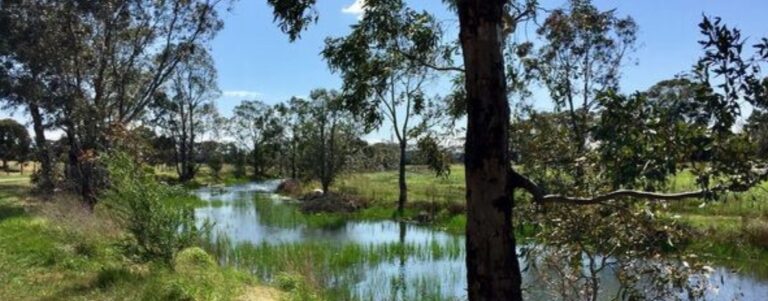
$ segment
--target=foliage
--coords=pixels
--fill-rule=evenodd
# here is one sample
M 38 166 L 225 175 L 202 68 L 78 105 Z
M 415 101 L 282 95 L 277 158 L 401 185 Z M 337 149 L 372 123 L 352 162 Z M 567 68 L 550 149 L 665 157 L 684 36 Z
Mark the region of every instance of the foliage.
M 240 142 L 241 147 L 249 151 L 251 159 L 250 162 L 254 169 L 254 177 L 258 178 L 266 175 L 267 167 L 272 165 L 274 159 L 278 153 L 277 148 L 280 143 L 279 139 L 283 131 L 283 127 L 279 120 L 276 118 L 274 109 L 255 99 L 254 101 L 244 101 L 234 109 L 233 116 L 230 122 L 231 127 L 229 132 Z
M 210 41 L 222 25 L 216 6 L 220 1 L 209 0 L 139 1 L 111 0 L 88 3 L 52 1 L 17 1 L 4 3 L 2 12 L 9 38 L 8 50 L 2 58 L 4 66 L 11 66 L 10 71 L 2 73 L 13 75 L 19 79 L 28 79 L 41 95 L 33 95 L 36 103 L 54 125 L 63 129 L 69 143 L 67 177 L 75 182 L 77 189 L 87 203 L 93 205 L 103 184 L 101 167 L 91 159 L 122 141 L 109 138 L 113 128 L 121 129 L 144 116 L 149 105 L 155 101 L 156 94 L 182 60 L 197 52 L 199 47 Z
M 432 136 L 427 136 L 419 139 L 418 144 L 419 153 L 424 159 L 428 167 L 435 172 L 435 176 L 445 178 L 449 176 L 451 172 L 451 157 L 445 150 L 441 149 L 436 140 Z
M 331 185 L 339 174 L 348 166 L 351 156 L 361 150 L 367 144 L 360 140 L 360 126 L 352 114 L 341 106 L 340 99 L 338 92 L 319 89 L 311 92 L 311 101 L 306 103 L 306 116 L 300 130 L 303 138 L 304 161 L 302 166 L 311 173 L 312 178 L 319 180 L 324 192 L 328 192 Z
M 29 135 L 25 127 L 14 120 L 10 119 L 2 119 L 0 122 L 0 159 L 3 163 L 3 168 L 7 169 L 7 161 L 15 160 L 16 161 L 22 162 L 27 160 L 27 156 L 30 151 L 30 145 L 31 143 Z
M 570 116 L 571 136 L 577 152 L 582 152 L 588 139 L 589 115 L 597 105 L 596 95 L 611 89 L 617 89 L 620 76 L 620 67 L 633 47 L 636 40 L 637 26 L 631 17 L 620 18 L 616 16 L 614 10 L 600 11 L 588 0 L 571 0 L 569 4 L 569 10 L 557 9 L 551 12 L 537 32 L 547 43 L 540 49 L 537 57 L 530 68 L 546 86 L 557 108 L 566 110 Z
M 756 155 L 759 160 L 768 160 L 768 113 L 755 109 L 747 120 L 747 124 L 745 125 L 745 129 L 751 140 L 756 146 Z
M 146 172 L 129 157 L 124 154 L 117 153 L 107 158 L 112 187 L 106 197 L 109 206 L 117 212 L 119 218 L 131 235 L 132 240 L 127 247 L 129 251 L 139 259 L 145 261 L 157 260 L 170 264 L 177 252 L 191 246 L 196 245 L 199 241 L 210 229 L 210 225 L 206 224 L 198 226 L 194 217 L 193 208 L 188 205 L 188 199 L 195 198 L 179 188 L 170 187 L 155 180 L 152 174 Z
M 172 78 L 165 88 L 157 93 L 155 102 L 152 106 L 153 112 L 152 122 L 156 127 L 159 133 L 170 138 L 173 144 L 173 157 L 180 180 L 184 182 L 193 179 L 198 168 L 196 163 L 197 145 L 200 136 L 217 125 L 208 123 L 216 114 L 213 101 L 220 95 L 217 85 L 217 76 L 213 60 L 204 48 L 200 49 L 182 60 L 172 74 Z
M 380 128 L 385 120 L 391 126 L 399 146 L 400 194 L 399 208 L 401 212 L 407 200 L 407 184 L 405 180 L 406 150 L 410 139 L 416 139 L 429 131 L 439 120 L 442 110 L 438 109 L 438 99 L 425 96 L 425 87 L 433 76 L 434 69 L 444 69 L 439 66 L 451 60 L 453 48 L 441 45 L 442 31 L 436 19 L 427 12 L 418 12 L 406 6 L 403 1 L 366 1 L 366 12 L 346 37 L 326 39 L 326 45 L 323 54 L 332 70 L 340 72 L 344 82 L 341 98 L 344 105 L 363 120 L 366 129 Z
M 204 152 L 205 163 L 209 168 L 213 174 L 214 178 L 219 179 L 221 178 L 221 172 L 224 165 L 224 155 L 222 150 L 222 146 L 214 142 L 203 143 L 203 154 Z

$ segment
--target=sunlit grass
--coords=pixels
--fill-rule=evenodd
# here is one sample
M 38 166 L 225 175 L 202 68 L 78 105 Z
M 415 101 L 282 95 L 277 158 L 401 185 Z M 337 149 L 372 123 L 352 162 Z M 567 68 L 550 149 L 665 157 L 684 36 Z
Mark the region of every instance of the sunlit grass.
M 29 195 L 29 177 L 17 175 L 0 175 L 0 261 L 0 299 L 9 300 L 232 300 L 247 294 L 272 290 L 258 285 L 252 276 L 232 268 L 223 268 L 216 265 L 196 265 L 194 261 L 178 262 L 171 266 L 153 263 L 145 264 L 134 263 L 124 256 L 122 241 L 125 237 L 123 230 L 110 221 L 109 212 L 98 205 L 95 212 L 90 212 L 81 205 L 77 197 L 64 194 L 55 194 L 49 202 L 38 201 L 38 196 Z

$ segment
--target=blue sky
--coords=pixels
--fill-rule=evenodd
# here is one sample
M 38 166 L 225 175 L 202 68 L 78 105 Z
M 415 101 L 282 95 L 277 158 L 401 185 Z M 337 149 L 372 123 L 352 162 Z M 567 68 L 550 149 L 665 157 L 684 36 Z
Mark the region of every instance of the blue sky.
M 341 83 L 337 75 L 332 74 L 319 54 L 326 36 L 343 36 L 357 19 L 360 7 L 354 5 L 357 0 L 318 0 L 319 22 L 313 25 L 296 42 L 290 43 L 285 35 L 273 24 L 271 10 L 264 0 L 241 0 L 236 2 L 230 12 L 221 12 L 226 25 L 211 44 L 212 52 L 218 71 L 219 85 L 224 94 L 216 102 L 220 111 L 226 116 L 242 99 L 259 99 L 271 104 L 286 100 L 293 96 L 306 96 L 313 88 L 339 88 Z M 768 12 L 768 0 L 665 0 L 595 0 L 594 4 L 602 10 L 615 8 L 620 16 L 630 15 L 639 23 L 638 49 L 632 56 L 635 63 L 625 66 L 622 81 L 622 89 L 626 92 L 645 89 L 657 82 L 689 69 L 701 53 L 697 24 L 701 19 L 702 14 L 721 16 L 729 25 L 739 27 L 745 36 L 757 37 L 768 36 L 768 23 L 764 12 Z M 410 0 L 413 6 L 433 12 L 441 19 L 457 19 L 437 0 Z M 547 108 L 550 102 L 545 93 L 536 93 L 536 107 Z M 565 0 L 542 0 L 542 5 L 548 9 L 565 5 Z M 377 133 L 380 138 L 389 137 L 387 133 Z M 13 117 L 22 120 L 26 120 L 20 113 Z M 6 116 L 11 112 L 0 112 L 0 117 Z M 435 91 L 444 94 L 448 91 Z

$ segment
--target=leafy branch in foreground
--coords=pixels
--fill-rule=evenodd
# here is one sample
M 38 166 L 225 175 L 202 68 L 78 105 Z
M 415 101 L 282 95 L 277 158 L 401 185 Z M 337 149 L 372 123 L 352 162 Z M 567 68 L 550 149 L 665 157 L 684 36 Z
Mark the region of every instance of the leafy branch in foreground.
M 580 205 L 599 204 L 618 199 L 677 200 L 696 198 L 711 199 L 721 192 L 743 192 L 768 179 L 768 171 L 757 168 L 755 158 L 756 148 L 748 135 L 733 128 L 735 120 L 741 115 L 739 101 L 745 99 L 757 110 L 764 110 L 768 105 L 765 88 L 759 80 L 761 63 L 767 60 L 766 45 L 756 44 L 753 57 L 746 57 L 742 52 L 745 43 L 738 30 L 704 17 L 700 27 L 706 40 L 700 42 L 706 52 L 696 65 L 692 76 L 661 82 L 646 92 L 639 92 L 629 96 L 620 95 L 610 90 L 599 95 L 596 102 L 601 109 L 595 116 L 590 135 L 596 151 L 576 161 L 592 172 L 576 174 L 572 181 L 584 181 L 593 185 L 592 191 L 607 191 L 586 197 L 549 192 L 547 188 L 510 168 L 509 172 L 511 188 L 522 188 L 529 192 L 536 203 L 566 203 Z M 670 176 L 682 170 L 686 164 L 697 177 L 698 190 L 684 192 L 666 193 L 656 192 Z M 523 169 L 535 171 L 548 163 L 540 164 L 540 158 L 522 158 Z M 514 143 L 524 150 L 533 142 Z

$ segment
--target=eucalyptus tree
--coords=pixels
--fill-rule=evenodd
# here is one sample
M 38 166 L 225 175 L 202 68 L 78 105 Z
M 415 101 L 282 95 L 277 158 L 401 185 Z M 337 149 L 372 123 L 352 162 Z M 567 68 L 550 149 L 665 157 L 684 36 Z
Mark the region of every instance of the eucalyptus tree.
M 216 128 L 209 121 L 217 115 L 213 101 L 220 95 L 217 83 L 217 74 L 211 57 L 201 46 L 196 52 L 190 55 L 180 62 L 162 92 L 157 94 L 157 99 L 152 106 L 153 112 L 153 122 L 158 130 L 172 139 L 174 146 L 174 159 L 177 173 L 180 181 L 185 182 L 194 178 L 198 168 L 196 161 L 197 153 L 196 147 L 201 136 L 207 131 L 207 127 Z
M 283 140 L 280 153 L 281 165 L 288 165 L 283 169 L 287 170 L 286 175 L 294 179 L 298 179 L 301 175 L 300 168 L 300 164 L 302 152 L 302 133 L 301 128 L 307 118 L 309 103 L 305 100 L 297 97 L 293 97 L 285 103 L 279 103 L 274 106 L 274 111 L 283 126 L 282 137 Z
M 461 94 L 464 101 L 468 124 L 466 149 L 467 229 L 467 241 L 468 297 L 472 300 L 522 300 L 521 277 L 514 236 L 509 231 L 513 228 L 511 217 L 513 205 L 512 190 L 517 184 L 517 174 L 513 172 L 509 163 L 508 142 L 509 112 L 503 51 L 504 28 L 515 28 L 517 24 L 529 18 L 534 11 L 532 4 L 506 1 L 463 0 L 447 1 L 459 15 L 459 37 L 464 68 L 454 68 L 464 73 L 464 88 Z M 269 0 L 280 27 L 294 40 L 317 16 L 313 7 L 316 1 Z M 385 5 L 386 1 L 366 1 L 366 9 L 373 9 L 380 5 Z M 385 26 L 384 22 L 374 22 L 375 26 Z
M 548 89 L 557 110 L 566 110 L 570 117 L 568 121 L 572 127 L 571 134 L 575 147 L 572 156 L 576 158 L 583 157 L 590 134 L 590 118 L 598 107 L 597 95 L 608 90 L 618 90 L 622 64 L 626 62 L 627 56 L 634 48 L 638 27 L 631 17 L 621 18 L 615 15 L 615 10 L 600 11 L 588 0 L 570 0 L 568 10 L 556 9 L 549 14 L 536 32 L 546 42 L 538 51 L 533 68 L 535 73 Z M 583 184 L 580 179 L 584 177 L 584 169 L 577 165 L 574 170 L 576 174 L 576 184 Z
M 515 251 L 516 241 L 509 232 L 512 227 L 511 217 L 514 205 L 512 191 L 519 187 L 531 193 L 535 202 L 539 204 L 588 205 L 601 204 L 624 198 L 655 200 L 674 200 L 695 197 L 701 198 L 711 195 L 713 190 L 740 190 L 761 179 L 750 173 L 741 179 L 743 186 L 730 185 L 719 186 L 707 181 L 705 176 L 701 182 L 702 190 L 675 194 L 668 194 L 629 190 L 617 190 L 599 194 L 602 189 L 584 194 L 599 193 L 591 197 L 574 197 L 558 194 L 548 194 L 547 190 L 516 171 L 510 165 L 509 144 L 509 121 L 508 84 L 505 72 L 504 56 L 502 51 L 505 35 L 537 12 L 536 2 L 461 0 L 447 2 L 457 11 L 459 18 L 459 38 L 464 65 L 464 88 L 459 95 L 467 114 L 466 170 L 467 192 L 467 248 L 468 296 L 470 300 L 522 300 L 520 269 Z M 737 111 L 733 103 L 740 96 L 758 104 L 765 91 L 757 84 L 754 66 L 740 59 L 744 43 L 741 37 L 730 29 L 706 20 L 700 27 L 709 37 L 702 43 L 707 49 L 707 54 L 702 61 L 700 74 L 713 73 L 713 77 L 698 77 L 705 87 L 697 99 L 704 103 L 703 110 L 716 118 L 715 129 L 733 124 L 729 121 Z M 271 0 L 279 26 L 294 40 L 317 16 L 313 6 L 316 1 Z M 768 41 L 758 45 L 759 55 L 755 60 L 764 59 L 768 56 Z M 738 170 L 732 166 L 713 164 L 721 172 Z M 383 4 L 378 1 L 366 1 L 366 10 Z M 716 79 L 727 83 L 712 83 Z
M 304 165 L 311 172 L 312 177 L 319 180 L 324 193 L 329 193 L 331 185 L 339 174 L 348 166 L 351 156 L 367 145 L 360 138 L 363 126 L 358 122 L 351 112 L 344 107 L 339 93 L 333 90 L 317 89 L 311 92 L 309 101 L 300 105 L 306 105 L 306 115 L 300 129 L 304 144 Z
M 23 125 L 12 119 L 0 119 L 0 161 L 2 161 L 2 168 L 7 172 L 9 171 L 7 162 L 12 160 L 16 161 L 21 165 L 26 159 L 27 154 L 30 152 L 30 147 L 31 141 L 27 130 Z
M 279 145 L 283 130 L 283 126 L 280 120 L 276 117 L 274 108 L 258 100 L 244 101 L 239 105 L 234 108 L 233 115 L 230 121 L 230 133 L 236 139 L 243 149 L 249 150 L 251 155 L 251 161 L 254 171 L 253 176 L 257 178 L 265 176 L 272 159 L 276 153 L 275 149 Z
M 435 101 L 426 95 L 425 89 L 433 75 L 435 67 L 450 57 L 450 48 L 445 49 L 446 53 L 439 53 L 436 49 L 436 44 L 442 35 L 440 26 L 433 16 L 426 12 L 417 12 L 407 7 L 403 1 L 366 1 L 367 11 L 346 37 L 326 39 L 326 45 L 323 54 L 332 69 L 341 73 L 344 82 L 342 95 L 345 104 L 357 114 L 363 116 L 368 128 L 381 128 L 385 122 L 392 128 L 399 147 L 398 182 L 399 186 L 398 213 L 402 215 L 407 199 L 406 166 L 406 150 L 411 139 L 419 137 L 437 122 L 439 116 Z
M 49 113 L 59 102 L 49 91 L 57 85 L 54 66 L 57 61 L 58 48 L 44 46 L 61 42 L 61 36 L 56 27 L 50 26 L 55 7 L 43 1 L 2 1 L 0 12 L 0 73 L 0 100 L 5 101 L 7 106 L 14 108 L 20 108 L 29 113 L 35 135 L 35 159 L 41 164 L 36 179 L 36 187 L 43 192 L 52 192 L 54 187 L 54 163 L 45 134 L 46 130 L 51 128 L 52 117 Z
M 52 83 L 46 93 L 60 102 L 49 115 L 54 117 L 55 126 L 63 130 L 69 143 L 69 157 L 68 178 L 74 181 L 87 204 L 95 204 L 99 187 L 106 183 L 106 170 L 101 167 L 97 159 L 100 153 L 119 143 L 119 139 L 110 139 L 110 133 L 118 132 L 143 116 L 148 106 L 155 101 L 157 90 L 164 85 L 180 62 L 212 38 L 222 25 L 216 7 L 221 0 L 178 0 L 170 1 L 114 0 L 93 2 L 71 1 L 30 1 L 5 1 L 2 8 L 24 10 L 27 5 L 39 7 L 39 11 L 29 17 L 51 34 L 29 45 L 30 50 L 52 55 L 45 62 L 50 64 L 45 73 Z

